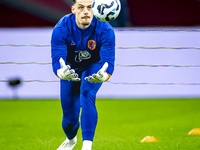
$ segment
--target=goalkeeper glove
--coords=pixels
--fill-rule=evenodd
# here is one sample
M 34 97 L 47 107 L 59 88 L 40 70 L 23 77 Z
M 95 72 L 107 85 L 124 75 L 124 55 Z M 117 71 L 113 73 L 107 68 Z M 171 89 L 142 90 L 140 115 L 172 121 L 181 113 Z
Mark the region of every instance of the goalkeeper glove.
M 106 71 L 108 67 L 108 63 L 106 61 L 103 66 L 97 73 L 87 77 L 85 77 L 85 80 L 92 83 L 101 83 L 106 81 L 112 76 L 110 74 L 106 73 Z
M 71 81 L 75 81 L 77 82 L 81 80 L 78 75 L 77 72 L 76 74 L 73 68 L 72 70 L 70 66 L 65 64 L 65 62 L 61 57 L 59 61 L 61 66 L 61 67 L 62 68 L 57 70 L 57 75 L 60 79 L 65 80 Z

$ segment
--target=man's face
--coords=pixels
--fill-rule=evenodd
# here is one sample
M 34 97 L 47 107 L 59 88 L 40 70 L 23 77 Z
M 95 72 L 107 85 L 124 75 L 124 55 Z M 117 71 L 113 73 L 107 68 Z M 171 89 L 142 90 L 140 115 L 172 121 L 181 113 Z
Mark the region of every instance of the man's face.
M 73 12 L 76 16 L 76 22 L 79 28 L 85 29 L 86 28 L 90 26 L 88 25 L 90 25 L 93 18 L 92 8 L 92 4 L 93 0 L 76 0 L 76 2 L 72 7 L 72 14 Z

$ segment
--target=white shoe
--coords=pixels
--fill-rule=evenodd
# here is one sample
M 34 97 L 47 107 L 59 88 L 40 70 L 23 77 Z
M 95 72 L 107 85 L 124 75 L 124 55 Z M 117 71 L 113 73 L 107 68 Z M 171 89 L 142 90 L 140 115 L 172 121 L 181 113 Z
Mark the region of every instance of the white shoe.
M 88 140 L 84 140 L 83 142 L 83 146 L 81 150 L 92 150 L 92 141 Z
M 70 140 L 67 138 L 66 139 L 58 148 L 57 150 L 72 150 L 73 149 L 77 142 L 77 137 L 75 136 L 74 138 Z
M 80 150 L 90 150 L 92 149 L 83 148 Z

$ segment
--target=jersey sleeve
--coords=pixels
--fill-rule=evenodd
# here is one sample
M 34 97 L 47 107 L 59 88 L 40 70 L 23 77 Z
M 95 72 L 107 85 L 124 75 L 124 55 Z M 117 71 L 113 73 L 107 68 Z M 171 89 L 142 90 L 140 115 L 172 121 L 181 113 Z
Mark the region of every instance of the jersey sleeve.
M 112 75 L 112 74 L 114 70 L 115 54 L 115 34 L 113 29 L 111 28 L 107 29 L 109 30 L 104 30 L 102 33 L 101 40 L 101 44 L 100 53 L 101 61 L 104 65 L 105 62 L 108 62 L 108 66 L 107 73 L 111 75 Z
M 66 35 L 65 35 L 63 30 L 64 30 L 60 20 L 60 22 L 54 27 L 51 39 L 51 54 L 52 62 L 53 72 L 54 72 L 56 76 L 57 74 L 57 70 L 60 69 L 61 65 L 60 67 L 59 59 L 62 57 L 66 64 L 67 50 L 67 46 L 65 42 L 66 40 Z

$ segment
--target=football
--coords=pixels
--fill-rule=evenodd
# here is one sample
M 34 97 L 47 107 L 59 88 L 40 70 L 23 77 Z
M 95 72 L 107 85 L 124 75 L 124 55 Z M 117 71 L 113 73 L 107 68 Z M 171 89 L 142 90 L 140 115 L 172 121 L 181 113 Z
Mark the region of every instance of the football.
M 117 18 L 119 14 L 121 9 L 121 5 L 120 0 L 93 0 L 92 6 L 92 10 L 93 14 L 98 20 L 106 22 L 109 22 L 116 19 Z

